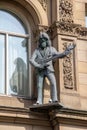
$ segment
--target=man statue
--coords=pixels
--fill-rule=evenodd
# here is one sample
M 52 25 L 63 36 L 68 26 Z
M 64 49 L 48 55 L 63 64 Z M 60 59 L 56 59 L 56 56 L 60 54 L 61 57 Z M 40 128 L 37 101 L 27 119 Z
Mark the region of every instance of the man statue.
M 33 65 L 36 69 L 37 85 L 37 100 L 36 104 L 43 104 L 43 86 L 45 77 L 47 77 L 50 82 L 51 92 L 51 100 L 49 100 L 53 103 L 54 103 L 58 102 L 57 91 L 56 79 L 55 78 L 53 64 L 53 59 L 58 58 L 62 58 L 66 56 L 66 55 L 70 53 L 71 47 L 69 50 L 68 48 L 62 53 L 58 52 L 55 48 L 51 46 L 51 42 L 49 37 L 47 33 L 43 32 L 41 32 L 39 36 L 38 44 L 38 48 L 36 49 L 35 50 L 32 56 L 29 61 L 31 65 Z

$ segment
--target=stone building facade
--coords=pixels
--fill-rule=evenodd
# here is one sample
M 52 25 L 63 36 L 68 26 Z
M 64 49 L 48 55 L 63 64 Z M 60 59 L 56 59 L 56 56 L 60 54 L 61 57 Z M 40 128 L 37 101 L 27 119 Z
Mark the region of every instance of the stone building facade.
M 1 51 L 0 55 L 1 61 L 1 70 L 0 72 L 1 74 L 0 79 L 1 77 L 0 102 L 0 130 L 7 130 L 5 129 L 14 130 L 58 130 L 87 130 L 87 34 L 86 23 L 85 19 L 87 15 L 87 0 L 0 0 L 0 32 L 0 44 L 1 42 L 0 50 L 4 49 L 4 53 Z M 30 108 L 36 100 L 37 95 L 36 88 L 35 70 L 30 66 L 28 60 L 34 50 L 37 46 L 38 35 L 40 31 L 44 31 L 48 33 L 51 39 L 52 44 L 55 48 L 61 52 L 70 44 L 76 43 L 76 48 L 72 52 L 72 53 L 63 59 L 57 60 L 54 66 L 55 70 L 56 82 L 57 80 L 58 97 L 60 102 L 65 106 L 61 108 L 54 106 L 54 107 L 48 106 L 45 110 L 43 105 L 43 109 L 37 109 L 31 110 Z M 49 99 L 50 93 L 50 88 L 49 81 L 46 79 L 44 90 L 44 104 L 47 104 Z M 27 69 L 26 73 L 23 65 L 21 70 L 19 66 L 26 62 Z M 17 68 L 13 65 L 13 61 L 15 61 Z M 17 42 L 22 46 L 18 46 Z M 22 73 L 22 78 L 19 74 Z M 4 62 L 3 59 L 3 54 L 4 56 Z M 5 44 L 3 48 L 3 44 Z M 5 66 L 3 70 L 3 66 Z

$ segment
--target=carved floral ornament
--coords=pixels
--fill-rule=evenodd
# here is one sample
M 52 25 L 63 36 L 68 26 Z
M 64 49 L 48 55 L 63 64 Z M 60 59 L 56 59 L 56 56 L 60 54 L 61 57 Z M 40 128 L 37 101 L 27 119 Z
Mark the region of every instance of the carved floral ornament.
M 63 78 L 64 84 L 64 88 L 73 89 L 75 89 L 75 85 L 73 84 L 75 84 L 74 75 L 74 68 L 72 67 L 74 67 L 73 63 L 74 65 L 73 56 L 73 52 L 71 53 L 64 58 L 63 61 Z M 67 50 L 66 49 L 69 44 L 73 44 L 74 43 L 63 42 L 62 46 L 63 44 L 63 50 Z
M 59 3 L 60 3 L 59 6 L 59 12 L 60 20 L 58 21 L 65 22 L 73 23 L 73 4 L 72 0 L 60 0 Z

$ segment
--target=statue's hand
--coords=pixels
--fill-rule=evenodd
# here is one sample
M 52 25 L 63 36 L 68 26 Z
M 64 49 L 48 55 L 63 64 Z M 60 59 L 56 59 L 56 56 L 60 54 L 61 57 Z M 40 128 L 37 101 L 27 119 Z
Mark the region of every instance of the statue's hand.
M 44 69 L 44 65 L 39 64 L 36 68 L 43 69 Z
M 69 51 L 73 50 L 76 46 L 76 44 L 71 44 L 73 45 L 70 44 L 66 49 L 65 51 Z
M 71 53 L 71 51 L 65 50 L 64 54 L 65 52 L 65 56 Z
M 64 53 L 66 54 L 64 55 L 67 55 L 72 52 L 70 51 L 72 50 L 77 46 L 74 44 L 71 45 L 71 43 L 66 49 Z
M 49 65 L 50 64 L 39 64 L 36 68 L 42 69 L 46 69 Z

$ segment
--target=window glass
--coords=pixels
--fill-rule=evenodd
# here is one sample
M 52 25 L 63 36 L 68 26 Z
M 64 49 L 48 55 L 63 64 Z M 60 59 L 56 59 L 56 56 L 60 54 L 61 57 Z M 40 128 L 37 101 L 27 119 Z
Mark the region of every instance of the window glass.
M 87 28 L 87 15 L 85 18 L 86 26 Z
M 5 88 L 5 39 L 4 35 L 0 35 L 0 93 L 4 94 Z
M 87 28 L 87 4 L 85 4 L 85 25 Z
M 12 94 L 21 95 L 28 95 L 28 85 L 27 80 L 28 82 L 27 77 L 28 77 L 27 74 L 28 70 L 27 63 L 27 40 L 25 38 L 21 38 L 17 37 L 9 36 L 8 48 L 9 50 L 8 49 L 9 54 L 8 55 L 9 59 L 8 60 L 9 64 L 8 66 L 9 74 L 8 78 L 9 76 L 8 82 L 9 80 L 9 84 L 8 93 Z
M 3 11 L 5 10 L 0 10 L 0 30 L 14 32 L 19 33 L 26 34 L 26 32 L 23 24 L 18 17 L 9 12 Z

